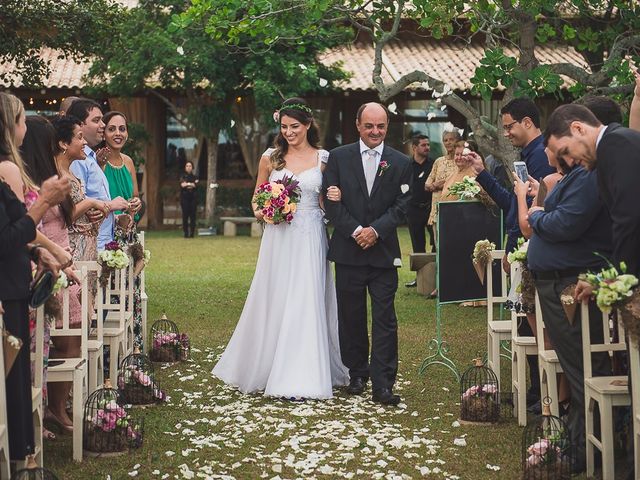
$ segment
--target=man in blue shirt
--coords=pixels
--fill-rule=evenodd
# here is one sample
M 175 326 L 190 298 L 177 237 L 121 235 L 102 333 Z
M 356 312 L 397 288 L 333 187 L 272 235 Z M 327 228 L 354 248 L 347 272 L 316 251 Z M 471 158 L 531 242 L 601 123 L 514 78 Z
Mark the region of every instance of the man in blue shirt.
M 501 112 L 503 131 L 503 135 L 509 139 L 513 146 L 521 148 L 520 159 L 526 164 L 529 175 L 539 181 L 548 175 L 555 173 L 555 169 L 549 165 L 547 156 L 544 150 L 543 137 L 540 128 L 540 112 L 532 100 L 525 98 L 516 98 L 502 107 Z
M 577 474 L 585 469 L 585 414 L 584 381 L 580 311 L 576 312 L 573 324 L 568 321 L 560 300 L 560 294 L 570 285 L 575 284 L 580 273 L 600 270 L 605 262 L 592 252 L 598 252 L 608 258 L 612 250 L 611 219 L 604 203 L 600 200 L 596 173 L 587 171 L 577 165 L 575 158 L 562 156 L 571 169 L 547 196 L 543 207 L 534 206 L 529 209 L 529 222 L 533 231 L 527 254 L 528 266 L 534 277 L 545 327 L 570 386 L 571 393 L 568 426 L 575 457 L 572 471 Z M 603 343 L 602 326 L 596 328 L 602 317 L 595 303 L 591 301 L 589 307 L 593 343 Z M 610 374 L 610 362 L 606 352 L 592 355 L 593 376 L 602 376 Z
M 73 161 L 70 167 L 71 172 L 80 180 L 84 187 L 85 193 L 88 197 L 104 201 L 110 212 L 101 224 L 97 240 L 98 250 L 103 250 L 105 245 L 114 239 L 113 233 L 114 227 L 114 216 L 112 212 L 116 210 L 124 210 L 128 208 L 128 202 L 120 196 L 112 200 L 109 191 L 108 181 L 98 162 L 98 159 L 94 150 L 104 139 L 104 130 L 105 126 L 102 120 L 102 111 L 98 103 L 89 99 L 78 99 L 72 103 L 66 114 L 77 117 L 82 123 L 81 130 L 87 143 L 85 147 L 86 159 Z

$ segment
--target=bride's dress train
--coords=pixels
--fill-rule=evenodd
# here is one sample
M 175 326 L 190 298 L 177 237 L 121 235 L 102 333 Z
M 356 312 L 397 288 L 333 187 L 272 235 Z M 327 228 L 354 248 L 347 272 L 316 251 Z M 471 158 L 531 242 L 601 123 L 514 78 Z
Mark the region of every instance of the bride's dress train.
M 326 256 L 328 244 L 323 218 L 318 202 L 322 181 L 320 161 L 317 166 L 295 175 L 302 193 L 292 224 L 266 225 L 260 248 L 254 277 L 238 324 L 221 358 L 212 373 L 220 379 L 246 393 L 262 391 L 268 396 L 324 399 L 332 397 L 332 386 L 345 385 L 349 380 L 348 371 L 340 360 L 336 296 L 333 277 Z M 288 169 L 271 172 L 270 181 L 293 175 Z M 325 159 L 329 152 L 320 150 L 319 157 Z

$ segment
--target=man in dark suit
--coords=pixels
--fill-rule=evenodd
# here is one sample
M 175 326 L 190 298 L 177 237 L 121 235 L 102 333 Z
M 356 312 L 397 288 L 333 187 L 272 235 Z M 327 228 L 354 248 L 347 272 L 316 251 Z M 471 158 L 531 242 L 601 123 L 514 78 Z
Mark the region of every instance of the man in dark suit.
M 550 116 L 545 134 L 548 140 L 548 148 L 558 156 L 565 156 L 573 158 L 587 170 L 596 170 L 600 197 L 608 209 L 612 220 L 613 246 L 612 263 L 617 267 L 621 262 L 625 262 L 629 273 L 640 277 L 640 210 L 637 205 L 637 193 L 640 182 L 640 133 L 615 123 L 603 125 L 587 107 L 573 104 L 560 106 Z M 585 282 L 577 282 L 576 295 L 579 300 L 586 301 L 592 296 L 592 288 Z M 628 457 L 627 461 L 629 472 L 627 478 L 634 478 L 633 468 L 632 447 L 633 435 L 629 433 Z
M 356 125 L 361 139 L 355 143 L 331 150 L 323 181 L 324 192 L 330 186 L 339 186 L 342 200 L 336 202 L 325 200 L 326 215 L 335 228 L 329 247 L 328 259 L 335 262 L 341 356 L 350 373 L 350 383 L 346 391 L 351 394 L 363 394 L 369 377 L 372 381 L 373 401 L 387 405 L 398 405 L 401 397 L 393 394 L 398 362 L 397 320 L 394 307 L 394 299 L 398 284 L 397 267 L 401 267 L 401 255 L 396 228 L 405 221 L 406 207 L 410 197 L 411 165 L 408 157 L 384 144 L 389 118 L 387 109 L 378 103 L 369 103 L 361 106 L 357 113 Z M 367 288 L 371 297 L 372 311 L 372 340 L 370 361 L 367 321 Z
M 640 210 L 637 206 L 637 193 L 640 182 L 640 133 L 617 124 L 603 125 L 590 110 L 583 106 L 572 104 L 558 107 L 550 117 L 547 128 L 548 146 L 556 155 L 570 157 L 588 170 L 597 170 L 599 195 L 609 210 L 613 223 L 613 262 L 616 266 L 623 260 L 626 264 L 630 273 L 640 277 Z

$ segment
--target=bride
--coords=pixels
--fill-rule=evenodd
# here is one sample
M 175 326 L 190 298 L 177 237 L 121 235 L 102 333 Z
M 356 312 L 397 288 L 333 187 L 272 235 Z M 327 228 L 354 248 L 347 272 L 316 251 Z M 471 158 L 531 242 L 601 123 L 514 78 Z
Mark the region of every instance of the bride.
M 346 385 L 349 381 L 348 372 L 341 362 L 339 350 L 336 294 L 332 275 L 326 256 L 328 246 L 320 200 L 322 173 L 329 154 L 318 147 L 319 132 L 310 107 L 301 98 L 292 98 L 285 101 L 279 111 L 280 131 L 274 142 L 275 149 L 268 149 L 260 159 L 256 188 L 263 183 L 293 176 L 299 183 L 301 197 L 291 224 L 266 224 L 253 280 L 241 315 L 233 335 L 212 374 L 246 394 L 263 390 L 265 395 L 274 397 L 326 399 L 332 397 L 332 386 Z M 328 192 L 332 199 L 339 200 L 338 189 Z M 262 220 L 262 214 L 253 203 L 256 218 Z

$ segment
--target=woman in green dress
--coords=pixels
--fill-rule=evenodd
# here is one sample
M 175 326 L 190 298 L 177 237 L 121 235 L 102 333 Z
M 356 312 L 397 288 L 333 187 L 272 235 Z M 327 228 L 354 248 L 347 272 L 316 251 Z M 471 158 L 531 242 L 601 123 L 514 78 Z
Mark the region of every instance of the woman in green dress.
M 115 240 L 127 249 L 127 245 L 138 242 L 135 225 L 139 219 L 137 215 L 142 205 L 140 200 L 136 178 L 136 171 L 132 159 L 121 151 L 128 139 L 128 125 L 124 113 L 113 111 L 106 114 L 103 118 L 105 129 L 104 133 L 107 150 L 106 160 L 102 168 L 108 181 L 111 198 L 120 196 L 128 201 L 129 207 L 126 211 L 116 211 Z M 142 313 L 140 295 L 140 279 L 138 275 L 134 279 L 134 303 L 133 307 L 135 343 L 142 348 Z

